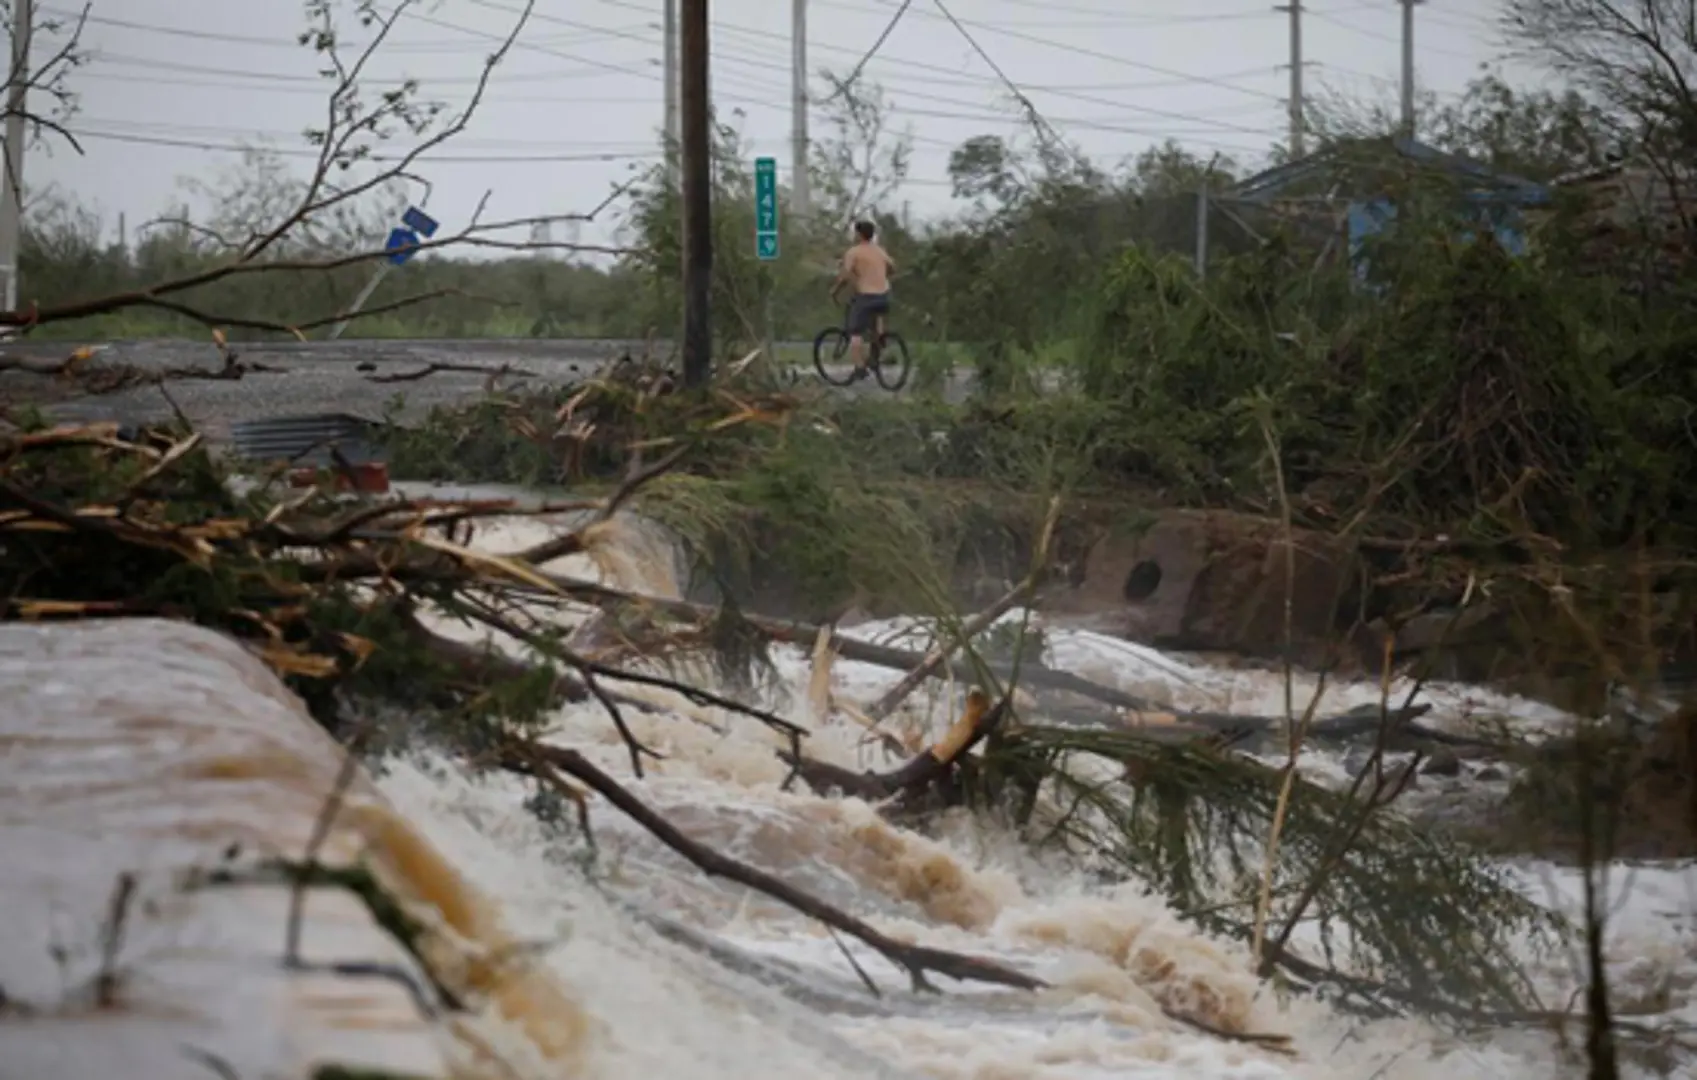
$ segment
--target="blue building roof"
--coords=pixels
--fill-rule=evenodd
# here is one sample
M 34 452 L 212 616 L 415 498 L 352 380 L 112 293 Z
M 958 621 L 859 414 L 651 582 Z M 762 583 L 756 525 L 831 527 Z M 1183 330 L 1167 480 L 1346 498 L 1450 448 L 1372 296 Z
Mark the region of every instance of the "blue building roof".
M 1368 140 L 1333 146 L 1307 157 L 1267 170 L 1241 181 L 1229 193 L 1231 197 L 1244 202 L 1271 203 L 1296 182 L 1334 170 L 1345 153 L 1375 145 L 1388 149 L 1402 159 L 1418 166 L 1437 170 L 1485 189 L 1473 196 L 1531 205 L 1547 202 L 1551 194 L 1546 186 L 1511 174 L 1500 172 L 1469 158 L 1444 152 L 1411 138 L 1401 136 L 1383 140 Z

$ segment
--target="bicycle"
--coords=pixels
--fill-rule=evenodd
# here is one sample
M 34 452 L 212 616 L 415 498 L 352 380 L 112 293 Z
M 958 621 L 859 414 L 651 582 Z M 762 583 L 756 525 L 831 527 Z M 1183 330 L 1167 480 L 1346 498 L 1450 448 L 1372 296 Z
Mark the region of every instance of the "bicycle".
M 911 361 L 905 341 L 900 334 L 887 329 L 880 335 L 873 336 L 867 343 L 867 368 L 886 391 L 899 391 L 905 384 L 911 372 Z M 846 386 L 855 381 L 852 367 L 844 376 L 834 377 L 826 365 L 840 366 L 847 362 L 851 336 L 848 331 L 848 321 L 853 305 L 845 311 L 844 325 L 828 327 L 818 333 L 813 342 L 813 356 L 816 369 L 822 380 L 833 386 Z M 900 360 L 892 377 L 887 377 L 888 369 L 883 362 L 885 352 L 893 346 Z

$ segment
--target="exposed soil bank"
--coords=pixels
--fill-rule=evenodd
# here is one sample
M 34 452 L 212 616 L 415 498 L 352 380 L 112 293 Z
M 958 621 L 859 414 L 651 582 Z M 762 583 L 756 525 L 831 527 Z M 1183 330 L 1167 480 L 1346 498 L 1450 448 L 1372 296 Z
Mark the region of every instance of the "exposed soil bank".
M 1372 671 L 1383 660 L 1384 609 L 1390 601 L 1371 585 L 1382 569 L 1356 545 L 1321 533 L 1299 529 L 1288 558 L 1277 522 L 1227 511 L 1156 509 L 1131 501 L 1092 500 L 1070 503 L 1062 513 L 1053 543 L 1053 564 L 1039 594 L 1038 609 L 1078 625 L 1156 647 L 1272 659 L 1287 654 L 1300 664 Z M 768 561 L 750 569 L 722 556 L 696 573 L 692 598 L 710 602 L 725 595 L 758 614 L 815 621 L 925 613 L 897 596 L 820 591 L 772 572 Z M 955 528 L 959 539 L 950 562 L 952 600 L 965 610 L 987 605 L 1028 574 L 1042 506 L 980 506 Z M 1489 677 L 1497 657 L 1477 649 L 1478 636 L 1452 632 L 1441 676 L 1460 679 Z M 1405 628 L 1395 651 L 1400 656 L 1437 643 L 1427 624 L 1417 620 Z M 761 525 L 757 546 L 771 552 L 790 542 L 780 521 Z

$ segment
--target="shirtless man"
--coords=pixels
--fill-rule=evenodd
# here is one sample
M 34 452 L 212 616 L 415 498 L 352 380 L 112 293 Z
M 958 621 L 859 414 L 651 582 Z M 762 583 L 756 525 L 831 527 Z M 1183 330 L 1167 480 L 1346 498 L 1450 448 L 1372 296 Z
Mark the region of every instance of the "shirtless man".
M 854 225 L 857 241 L 843 256 L 841 270 L 830 289 L 831 300 L 835 303 L 845 286 L 854 289 L 847 320 L 854 369 L 852 378 L 857 380 L 868 375 L 863 355 L 863 339 L 870 328 L 876 335 L 875 340 L 881 341 L 885 330 L 885 318 L 890 311 L 889 276 L 894 270 L 894 263 L 875 241 L 876 227 L 869 221 L 860 221 Z

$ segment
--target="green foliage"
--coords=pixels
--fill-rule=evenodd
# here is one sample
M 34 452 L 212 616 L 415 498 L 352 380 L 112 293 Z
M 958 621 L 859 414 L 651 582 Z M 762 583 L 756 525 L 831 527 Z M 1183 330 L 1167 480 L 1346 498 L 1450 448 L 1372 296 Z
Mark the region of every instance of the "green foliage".
M 1269 936 L 1298 911 L 1292 906 L 1312 890 L 1301 912 L 1317 930 L 1329 965 L 1375 974 L 1396 1003 L 1432 1011 L 1517 1010 L 1535 998 L 1513 943 L 1529 934 L 1535 947 L 1553 947 L 1558 924 L 1516 889 L 1507 872 L 1391 814 L 1367 813 L 1345 795 L 1299 779 L 1287 807 L 1273 887 Z M 1176 911 L 1213 933 L 1250 940 L 1264 855 L 1259 840 L 1269 835 L 1284 779 L 1283 771 L 1237 755 L 1158 742 L 1128 732 L 1025 726 L 998 740 L 987 760 L 978 796 L 999 801 L 1040 779 L 1052 786 L 1057 814 L 1032 818 L 1030 827 L 1041 837 L 1110 864 L 1159 891 Z M 1125 769 L 1130 782 L 1087 779 L 1082 763 Z
M 545 254 L 471 261 L 427 251 L 384 279 L 367 303 L 376 310 L 419 294 L 438 294 L 429 303 L 351 322 L 344 337 L 432 338 L 609 336 L 639 338 L 652 327 L 626 301 L 639 280 L 628 269 L 607 270 Z M 46 306 L 142 289 L 158 282 L 208 270 L 232 258 L 227 246 L 184 224 L 161 225 L 143 232 L 126 250 L 108 242 L 100 217 L 60 196 L 49 196 L 30 211 L 22 238 L 20 295 Z M 290 323 L 321 319 L 344 309 L 374 273 L 376 263 L 362 262 L 307 274 L 280 271 L 237 275 L 184 291 L 179 300 L 222 317 Z M 76 339 L 202 337 L 205 327 L 183 315 L 134 307 L 122 313 L 42 326 L 35 336 Z M 338 257 L 379 246 L 388 226 L 388 204 L 378 200 L 368 220 L 341 221 L 319 249 L 295 250 L 285 246 L 266 257 L 272 260 Z M 272 206 L 267 186 L 279 184 L 273 159 L 253 154 L 244 167 L 209 184 L 204 200 L 216 206 Z M 231 337 L 260 337 L 262 332 L 232 329 Z
M 314 580 L 307 563 L 283 555 L 349 512 L 328 490 L 280 491 L 275 481 L 249 485 L 237 495 L 228 467 L 200 446 L 180 454 L 162 471 L 156 461 L 182 433 L 160 429 L 147 435 L 138 447 L 42 434 L 42 444 L 22 450 L 4 446 L 7 491 L 26 491 L 34 506 L 123 507 L 121 524 L 55 530 L 11 529 L 0 547 L 0 592 L 7 600 L 7 617 L 18 617 L 37 601 L 49 604 L 51 615 L 152 615 L 198 623 L 256 645 L 328 730 L 347 735 L 342 709 L 348 702 L 424 710 L 425 720 L 406 734 L 481 745 L 497 726 L 532 724 L 546 713 L 557 669 L 547 664 L 482 685 L 420 643 L 402 606 L 371 594 L 356 580 Z M 453 612 L 456 585 L 446 579 L 419 582 L 413 597 Z M 396 537 L 397 552 L 412 549 Z
M 1663 512 L 1691 477 L 1692 457 L 1678 427 L 1691 410 L 1689 366 L 1673 361 L 1691 342 L 1680 307 L 1672 302 L 1647 307 L 1606 278 L 1582 275 L 1550 257 L 1511 258 L 1495 241 L 1458 238 L 1438 199 L 1425 207 L 1414 197 L 1393 230 L 1369 243 L 1366 287 L 1352 280 L 1347 265 L 1294 274 L 1276 249 L 1222 262 L 1202 284 L 1181 265 L 1128 251 L 1105 275 L 1092 331 L 1070 368 L 1078 391 L 1114 416 L 1102 427 L 1124 433 L 1111 467 L 1179 486 L 1190 498 L 1218 501 L 1266 492 L 1266 422 L 1277 435 L 1286 483 L 1348 513 L 1368 504 L 1386 517 L 1485 538 L 1527 528 L 1589 545 L 1697 526 L 1682 503 L 1677 519 Z
M 788 582 L 800 603 L 813 610 L 828 610 L 856 599 L 875 604 L 943 595 L 942 535 L 952 518 L 951 501 L 881 475 L 876 463 L 860 458 L 866 445 L 843 432 L 793 423 L 780 442 L 752 447 L 738 465 L 710 479 L 698 477 L 657 484 L 639 499 L 641 509 L 672 529 L 695 554 L 701 572 L 734 594 L 767 582 Z
M 1608 110 L 1571 88 L 1517 88 L 1492 71 L 1470 80 L 1461 95 L 1446 97 L 1430 91 L 1417 92 L 1415 103 L 1416 125 L 1422 141 L 1442 151 L 1462 155 L 1499 171 L 1539 181 L 1604 164 L 1608 153 L 1619 145 L 1619 134 Z M 1319 149 L 1375 138 L 1401 130 L 1401 107 L 1388 92 L 1381 101 L 1362 101 L 1323 91 L 1309 98 L 1306 123 Z
M 486 399 L 462 408 L 434 407 L 419 424 L 403 425 L 387 417 L 384 435 L 392 477 L 440 482 L 509 484 L 534 488 L 556 487 L 564 480 L 568 464 L 550 436 L 556 429 L 555 412 L 570 398 L 570 387 L 510 398 Z

